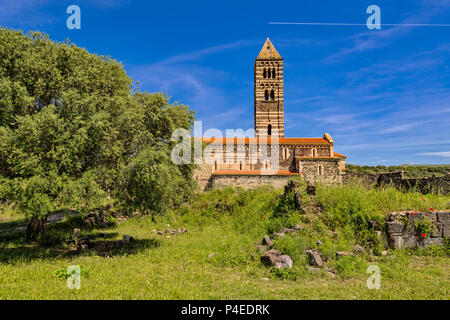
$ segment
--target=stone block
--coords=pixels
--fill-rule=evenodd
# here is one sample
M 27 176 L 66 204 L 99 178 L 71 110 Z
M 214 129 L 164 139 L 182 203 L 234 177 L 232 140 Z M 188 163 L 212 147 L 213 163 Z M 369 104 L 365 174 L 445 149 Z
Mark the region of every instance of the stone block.
M 386 223 L 387 227 L 387 230 L 389 234 L 401 234 L 404 230 L 405 226 L 403 223 L 399 222 L 388 222 Z

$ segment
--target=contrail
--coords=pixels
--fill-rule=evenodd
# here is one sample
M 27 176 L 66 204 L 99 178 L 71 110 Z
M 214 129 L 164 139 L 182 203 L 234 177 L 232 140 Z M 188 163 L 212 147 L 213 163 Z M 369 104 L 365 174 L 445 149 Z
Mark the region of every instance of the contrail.
M 339 23 L 317 22 L 270 22 L 267 24 L 278 25 L 306 25 L 327 26 L 367 26 L 367 24 L 363 23 Z M 407 23 L 403 23 L 401 24 L 380 24 L 380 26 L 394 26 L 415 27 L 450 27 L 450 24 L 417 24 Z

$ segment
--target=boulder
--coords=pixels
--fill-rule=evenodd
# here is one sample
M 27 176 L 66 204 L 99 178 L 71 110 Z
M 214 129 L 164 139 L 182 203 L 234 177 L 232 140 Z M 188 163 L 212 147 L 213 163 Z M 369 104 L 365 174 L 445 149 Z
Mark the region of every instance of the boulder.
M 337 259 L 347 256 L 355 256 L 355 254 L 353 252 L 339 251 L 337 252 L 336 253 L 336 258 L 339 258 Z
M 268 247 L 265 245 L 259 245 L 258 244 L 257 249 L 262 252 L 266 252 L 266 251 Z
M 365 252 L 365 248 L 359 245 L 355 245 L 354 249 L 353 247 L 353 252 L 356 254 L 364 254 Z
M 274 266 L 279 269 L 290 268 L 292 268 L 293 262 L 293 260 L 287 255 L 282 255 L 282 254 L 279 250 L 271 249 L 270 248 L 260 259 L 262 264 L 266 266 Z
M 274 233 L 273 236 L 275 238 L 281 238 L 285 237 L 285 233 Z
M 263 256 L 261 256 L 260 260 L 263 265 L 270 266 L 274 266 L 277 259 L 282 256 L 282 255 L 281 251 L 273 249 L 271 249 L 266 252 L 265 252 Z
M 324 264 L 321 257 L 320 253 L 316 250 L 306 250 L 306 252 L 309 262 L 312 266 L 322 267 Z
M 303 228 L 298 224 L 297 224 L 292 228 L 295 230 L 300 230 Z
M 269 246 L 269 247 L 273 245 L 273 239 L 272 241 L 268 235 L 266 235 L 263 237 L 262 244 L 265 245 Z
M 274 265 L 277 269 L 292 268 L 293 264 L 293 261 L 291 257 L 287 255 L 281 255 L 276 261 Z

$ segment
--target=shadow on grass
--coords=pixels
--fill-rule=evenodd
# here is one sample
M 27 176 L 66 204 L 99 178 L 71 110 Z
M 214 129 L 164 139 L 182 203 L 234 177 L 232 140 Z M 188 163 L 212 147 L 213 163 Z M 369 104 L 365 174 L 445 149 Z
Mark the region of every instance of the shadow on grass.
M 66 213 L 64 219 L 54 222 L 48 224 L 45 233 L 39 235 L 35 242 L 26 242 L 26 220 L 0 223 L 0 263 L 14 264 L 14 263 L 39 259 L 52 259 L 73 257 L 80 256 L 100 256 L 109 257 L 113 256 L 135 254 L 147 249 L 156 248 L 160 246 L 160 241 L 156 239 L 137 239 L 127 243 L 123 243 L 119 240 L 111 240 L 117 238 L 119 234 L 109 229 L 116 227 L 115 221 L 109 221 L 102 225 L 93 227 L 87 224 L 80 214 Z M 79 238 L 88 239 L 89 244 L 88 247 L 83 249 L 72 240 L 72 236 L 74 229 L 82 229 Z

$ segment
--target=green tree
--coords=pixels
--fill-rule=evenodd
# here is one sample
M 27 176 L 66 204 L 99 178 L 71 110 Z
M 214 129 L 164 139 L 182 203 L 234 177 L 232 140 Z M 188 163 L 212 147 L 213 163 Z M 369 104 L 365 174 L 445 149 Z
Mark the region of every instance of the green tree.
M 57 43 L 50 40 L 48 36 L 38 32 L 26 34 L 22 32 L 0 28 L 0 145 L 0 198 L 12 200 L 24 213 L 28 214 L 36 227 L 30 232 L 30 236 L 42 230 L 48 215 L 54 209 L 68 206 L 86 210 L 103 200 L 114 201 L 125 210 L 140 210 L 144 212 L 160 213 L 181 202 L 193 188 L 192 173 L 193 168 L 189 165 L 177 166 L 170 160 L 170 152 L 175 142 L 171 141 L 171 133 L 177 128 L 190 129 L 194 119 L 193 112 L 185 105 L 169 102 L 169 97 L 159 93 L 153 94 L 136 91 L 121 64 L 108 57 L 91 54 L 69 42 Z

